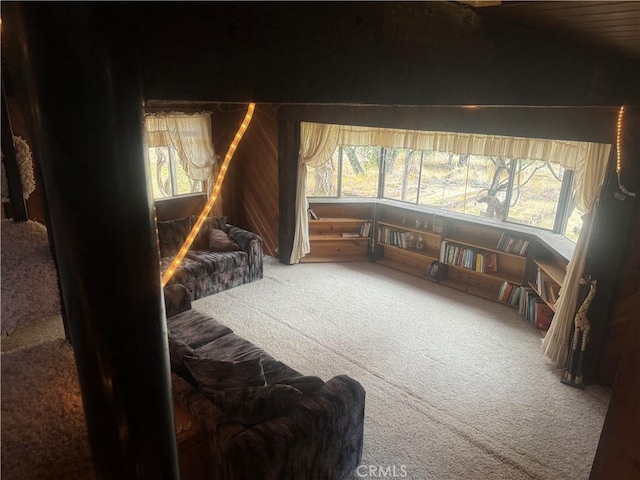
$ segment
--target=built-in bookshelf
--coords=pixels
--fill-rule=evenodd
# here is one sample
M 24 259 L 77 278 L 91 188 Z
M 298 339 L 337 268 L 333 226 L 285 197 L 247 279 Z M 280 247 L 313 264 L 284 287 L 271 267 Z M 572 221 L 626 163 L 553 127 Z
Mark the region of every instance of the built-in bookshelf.
M 312 204 L 309 210 L 309 227 L 310 253 L 301 259 L 301 263 L 322 262 L 336 262 L 367 261 L 371 242 L 372 228 L 372 205 L 358 204 L 336 208 L 336 205 Z
M 454 214 L 446 216 L 426 211 L 418 211 L 400 206 L 387 204 L 368 205 L 357 203 L 353 204 L 313 204 L 309 226 L 312 252 L 302 261 L 339 261 L 370 260 L 386 266 L 518 309 L 524 317 L 539 329 L 546 331 L 553 315 L 568 261 L 523 228 L 516 227 L 511 231 L 498 224 L 474 219 L 470 220 Z
M 445 235 L 442 241 L 439 260 L 447 265 L 447 274 L 446 279 L 443 283 L 479 296 L 515 306 L 501 298 L 501 289 L 504 283 L 514 286 L 519 286 L 524 283 L 527 264 L 527 257 L 519 251 L 526 253 L 527 248 L 519 249 L 517 254 L 503 250 L 504 231 L 496 228 L 487 227 L 459 220 L 446 220 Z
M 438 260 L 443 222 L 434 215 L 409 213 L 404 210 L 390 207 L 379 207 L 376 212 L 376 261 L 381 264 L 419 276 L 424 278 L 431 263 Z

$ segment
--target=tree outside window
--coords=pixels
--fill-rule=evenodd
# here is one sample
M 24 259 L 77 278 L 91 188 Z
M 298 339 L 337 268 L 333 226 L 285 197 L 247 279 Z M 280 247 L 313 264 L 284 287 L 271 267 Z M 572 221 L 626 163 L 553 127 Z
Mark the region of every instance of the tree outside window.
M 565 234 L 571 240 L 576 241 L 582 224 L 580 214 L 574 209 L 573 172 L 546 161 L 488 156 L 459 154 L 403 148 L 363 147 L 343 146 L 337 148 L 331 161 L 316 169 L 308 169 L 308 190 L 310 196 L 357 197 L 380 197 L 506 222 L 521 224 Z M 383 190 L 378 196 L 378 186 L 381 181 Z

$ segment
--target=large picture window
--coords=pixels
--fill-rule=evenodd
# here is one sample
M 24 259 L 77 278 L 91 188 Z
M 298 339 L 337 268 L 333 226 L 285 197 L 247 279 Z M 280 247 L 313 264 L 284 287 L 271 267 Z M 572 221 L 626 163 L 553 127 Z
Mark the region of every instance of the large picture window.
M 563 234 L 575 242 L 582 228 L 581 212 L 576 211 L 572 171 L 564 167 L 561 162 L 524 158 L 511 158 L 501 155 L 485 155 L 445 152 L 432 149 L 418 149 L 398 147 L 337 145 L 329 161 L 315 168 L 309 167 L 307 173 L 307 193 L 309 197 L 367 197 L 391 199 L 413 204 L 544 229 Z

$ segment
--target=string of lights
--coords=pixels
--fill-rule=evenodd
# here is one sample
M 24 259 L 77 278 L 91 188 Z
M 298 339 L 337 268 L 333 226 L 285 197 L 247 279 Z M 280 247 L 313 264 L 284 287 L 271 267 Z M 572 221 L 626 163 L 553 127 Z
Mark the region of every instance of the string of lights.
M 622 192 L 626 195 L 634 197 L 636 196 L 637 192 L 631 192 L 626 189 L 622 183 L 620 178 L 622 167 L 622 131 L 625 107 L 621 106 L 619 110 L 617 122 L 616 141 L 616 170 L 619 187 Z
M 215 203 L 219 195 L 229 165 L 238 145 L 250 123 L 255 109 L 255 103 L 250 103 L 246 114 L 239 128 L 228 149 L 217 177 L 213 190 L 209 199 L 199 216 L 191 231 L 170 265 L 162 276 L 162 286 L 164 287 L 172 277 L 193 243 L 211 209 Z

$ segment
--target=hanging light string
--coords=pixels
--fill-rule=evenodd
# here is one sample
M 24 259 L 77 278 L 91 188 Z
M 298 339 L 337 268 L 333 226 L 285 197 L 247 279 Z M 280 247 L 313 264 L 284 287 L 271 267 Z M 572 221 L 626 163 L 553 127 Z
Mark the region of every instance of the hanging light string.
M 620 190 L 625 194 L 629 196 L 635 197 L 636 193 L 628 191 L 621 182 L 620 176 L 622 165 L 622 130 L 625 107 L 621 106 L 619 110 L 617 122 L 616 141 L 616 171 Z
M 215 203 L 218 197 L 230 162 L 238 145 L 250 123 L 255 109 L 255 103 L 250 103 L 246 114 L 236 134 L 229 147 L 217 177 L 211 196 L 199 216 L 191 231 L 174 259 L 162 277 L 162 286 L 164 287 L 170 280 L 193 243 L 211 209 Z

